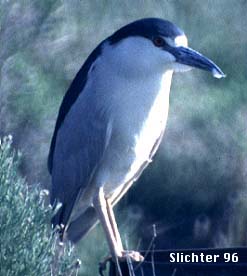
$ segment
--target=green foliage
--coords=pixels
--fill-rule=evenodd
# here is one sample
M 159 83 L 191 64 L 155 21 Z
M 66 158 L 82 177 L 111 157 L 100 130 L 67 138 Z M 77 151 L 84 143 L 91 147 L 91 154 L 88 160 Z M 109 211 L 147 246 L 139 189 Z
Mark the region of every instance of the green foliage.
M 11 148 L 11 137 L 5 137 L 0 143 L 0 248 L 0 275 L 24 275 L 33 276 L 42 275 L 76 275 L 77 270 L 71 246 L 63 246 L 59 245 L 56 235 L 52 233 L 49 223 L 52 213 L 51 207 L 46 206 L 45 201 L 47 194 L 47 190 L 41 190 L 38 186 L 32 187 L 28 187 L 24 179 L 18 174 L 18 165 L 19 155 L 14 152 Z

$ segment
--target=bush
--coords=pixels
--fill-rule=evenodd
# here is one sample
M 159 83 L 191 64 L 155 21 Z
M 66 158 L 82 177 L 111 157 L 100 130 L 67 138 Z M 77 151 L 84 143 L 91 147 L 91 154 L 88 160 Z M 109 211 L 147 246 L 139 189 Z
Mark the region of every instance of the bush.
M 60 246 L 56 235 L 52 233 L 49 222 L 52 215 L 52 211 L 51 207 L 46 205 L 45 202 L 48 192 L 40 189 L 37 185 L 33 187 L 28 186 L 24 179 L 18 174 L 18 166 L 19 154 L 14 151 L 11 147 L 11 138 L 10 136 L 0 140 L 0 240 L 0 275 L 76 275 L 78 271 L 78 262 L 74 261 L 73 249 L 70 245 Z

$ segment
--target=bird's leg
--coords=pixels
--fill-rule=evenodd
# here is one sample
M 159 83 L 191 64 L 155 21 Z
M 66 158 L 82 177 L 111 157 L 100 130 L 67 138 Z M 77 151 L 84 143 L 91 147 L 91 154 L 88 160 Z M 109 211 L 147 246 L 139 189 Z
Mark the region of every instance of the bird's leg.
M 123 248 L 121 239 L 120 234 L 118 230 L 118 228 L 113 210 L 111 203 L 109 199 L 106 199 L 106 205 L 109 218 L 112 228 L 117 244 L 122 253 L 122 257 L 121 259 L 125 260 L 126 258 L 130 258 L 131 260 L 139 262 L 144 260 L 143 256 L 138 252 L 136 251 L 125 251 Z
M 109 246 L 111 254 L 113 258 L 117 263 L 119 259 L 120 260 L 126 260 L 126 258 L 130 258 L 131 260 L 139 262 L 144 260 L 143 259 L 143 258 L 139 252 L 133 251 L 124 251 L 123 248 L 122 243 L 119 232 L 118 231 L 117 225 L 111 204 L 105 197 L 104 192 L 102 187 L 100 187 L 97 192 L 97 194 L 94 199 L 93 201 L 94 207 L 98 215 L 100 221 L 105 232 L 106 236 Z
M 123 247 L 119 231 L 118 232 L 118 228 L 115 217 L 111 203 L 109 199 L 106 199 L 106 204 L 108 216 L 110 221 L 115 238 L 116 241 L 119 249 L 120 249 L 122 253 L 123 251 Z
M 130 258 L 134 261 L 143 261 L 143 258 L 139 252 L 131 251 L 124 251 L 123 248 L 120 236 L 114 214 L 112 208 L 111 203 L 106 199 L 104 195 L 103 189 L 104 188 L 100 187 L 97 192 L 97 196 L 94 197 L 93 203 L 105 233 L 109 246 L 111 254 L 113 258 L 117 263 L 119 258 L 119 260 L 126 260 L 126 258 Z
M 109 246 L 112 257 L 116 260 L 122 257 L 122 248 L 119 248 L 116 240 L 114 231 L 113 231 L 109 216 L 107 210 L 107 205 L 102 186 L 101 188 L 98 188 L 97 194 L 94 199 L 93 202 L 96 211 L 105 233 Z

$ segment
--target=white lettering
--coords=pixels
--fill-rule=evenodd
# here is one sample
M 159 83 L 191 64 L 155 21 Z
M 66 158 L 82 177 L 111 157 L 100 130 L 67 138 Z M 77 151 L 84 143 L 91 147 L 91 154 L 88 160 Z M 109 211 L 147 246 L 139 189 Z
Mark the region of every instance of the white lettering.
M 193 252 L 189 254 L 184 254 L 183 252 L 179 253 L 173 253 L 170 253 L 170 262 L 173 263 L 198 263 L 203 262 L 201 263 L 207 262 L 205 263 L 217 262 L 220 256 L 216 254 L 205 254 L 201 252 L 202 253 L 195 253 Z
M 170 262 L 175 262 L 175 256 L 174 258 L 175 254 L 176 253 L 170 253 Z

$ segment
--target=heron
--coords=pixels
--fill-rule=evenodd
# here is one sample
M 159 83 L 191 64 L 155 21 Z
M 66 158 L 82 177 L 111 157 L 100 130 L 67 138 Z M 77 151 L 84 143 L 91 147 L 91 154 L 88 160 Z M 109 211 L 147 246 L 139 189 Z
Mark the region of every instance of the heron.
M 169 95 L 173 72 L 181 72 L 196 68 L 211 72 L 214 77 L 220 78 L 225 76 L 221 69 L 212 61 L 198 52 L 188 47 L 188 39 L 182 30 L 169 21 L 158 18 L 144 18 L 125 25 L 100 43 L 90 54 L 70 85 L 61 103 L 51 143 L 48 161 L 48 167 L 52 178 L 51 203 L 54 207 L 59 201 L 62 205 L 52 219 L 53 226 L 60 226 L 62 240 L 80 241 L 99 221 L 102 226 L 108 243 L 111 256 L 117 259 L 129 257 L 137 261 L 144 259 L 139 252 L 124 250 L 114 214 L 113 208 L 138 178 L 151 161 L 161 142 L 166 125 L 169 106 Z

